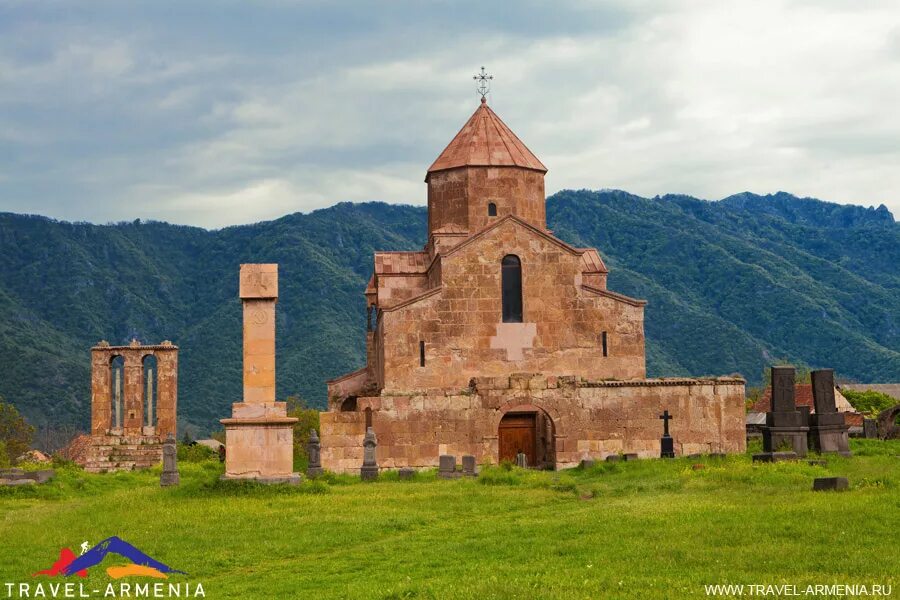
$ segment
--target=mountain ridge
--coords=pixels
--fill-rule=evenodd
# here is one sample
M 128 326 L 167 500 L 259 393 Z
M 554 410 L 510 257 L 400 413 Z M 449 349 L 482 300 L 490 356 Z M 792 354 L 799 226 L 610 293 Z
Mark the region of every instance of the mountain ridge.
M 426 240 L 426 208 L 408 205 L 343 202 L 307 213 L 292 213 L 274 220 L 213 230 L 154 221 L 135 221 L 104 225 L 65 222 L 46 217 L 0 213 L 0 367 L 0 393 L 38 424 L 89 423 L 89 347 L 101 339 L 124 344 L 134 336 L 149 343 L 170 339 L 181 347 L 179 409 L 182 424 L 199 431 L 211 430 L 240 396 L 240 304 L 237 298 L 237 267 L 240 262 L 279 262 L 281 286 L 277 325 L 279 397 L 300 393 L 318 407 L 324 404 L 324 381 L 364 364 L 364 290 L 374 250 L 417 250 Z M 868 382 L 900 379 L 900 227 L 887 209 L 846 206 L 780 193 L 762 196 L 745 192 L 713 202 L 676 194 L 646 198 L 620 191 L 563 190 L 547 199 L 548 226 L 564 241 L 580 247 L 597 247 L 610 269 L 609 289 L 649 300 L 645 319 L 649 375 L 711 375 L 739 372 L 756 384 L 766 363 L 784 358 L 815 367 L 835 367 L 839 375 Z

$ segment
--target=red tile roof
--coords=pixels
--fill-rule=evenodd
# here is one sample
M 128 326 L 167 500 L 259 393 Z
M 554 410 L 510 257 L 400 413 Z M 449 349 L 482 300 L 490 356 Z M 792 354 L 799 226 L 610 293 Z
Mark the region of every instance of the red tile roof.
M 796 406 L 806 406 L 810 407 L 810 412 L 815 414 L 815 408 L 811 384 L 795 384 L 794 393 Z M 771 407 L 771 387 L 767 387 L 748 412 L 764 413 L 769 411 Z M 841 411 L 841 407 L 839 402 L 838 409 L 839 412 L 844 412 L 846 425 L 862 425 L 863 415 L 855 412 L 847 411 Z
M 592 248 L 578 250 L 583 250 L 582 259 L 582 272 L 587 273 L 609 273 L 597 250 Z
M 465 166 L 514 166 L 546 172 L 546 167 L 537 158 L 483 101 L 477 110 L 429 168 L 427 173 Z

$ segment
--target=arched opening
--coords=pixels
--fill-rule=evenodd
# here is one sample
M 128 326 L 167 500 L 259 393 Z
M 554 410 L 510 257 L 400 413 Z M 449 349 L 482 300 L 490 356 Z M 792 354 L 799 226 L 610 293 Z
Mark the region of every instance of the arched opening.
M 502 276 L 502 322 L 507 323 L 522 323 L 523 317 L 521 263 L 519 258 L 514 255 L 507 255 L 502 260 L 501 266 Z
M 365 410 L 365 423 L 366 430 L 367 432 L 370 427 L 372 427 L 372 411 L 371 407 L 367 407 Z
M 120 355 L 114 355 L 110 360 L 110 416 L 109 429 L 114 430 L 118 430 L 123 427 L 124 417 L 124 407 L 123 403 L 124 391 L 124 357 Z
M 340 408 L 340 412 L 353 412 L 357 411 L 357 396 L 349 396 L 342 402 Z
M 153 428 L 147 432 L 148 435 L 153 435 L 157 424 L 156 411 L 158 404 L 158 372 L 157 359 L 155 355 L 148 355 L 143 358 L 143 381 L 144 385 L 143 396 L 143 409 L 144 419 L 142 426 L 146 428 Z
M 488 204 L 488 216 L 492 217 L 497 216 L 497 207 L 495 203 L 492 202 Z
M 517 454 L 525 454 L 525 462 L 528 467 L 542 469 L 555 469 L 555 426 L 549 415 L 543 410 L 533 406 L 522 406 L 513 409 L 503 415 L 498 426 L 499 461 L 516 462 Z

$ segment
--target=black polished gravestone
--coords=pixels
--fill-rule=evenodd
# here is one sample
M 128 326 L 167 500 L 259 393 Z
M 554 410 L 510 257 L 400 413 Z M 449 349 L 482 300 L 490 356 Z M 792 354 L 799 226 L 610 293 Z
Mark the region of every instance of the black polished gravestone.
M 804 413 L 798 410 L 795 404 L 794 391 L 795 370 L 793 366 L 773 366 L 771 370 L 771 411 L 766 413 L 766 424 L 763 428 L 763 444 L 764 454 L 790 450 L 800 457 L 806 456 L 808 448 L 807 443 L 807 434 L 809 429 Z
M 673 418 L 666 409 L 663 414 L 658 417 L 664 421 L 664 433 L 660 441 L 661 443 L 661 452 L 660 454 L 661 458 L 675 458 L 674 445 L 674 440 L 669 433 L 669 421 Z
M 810 429 L 808 434 L 809 446 L 818 452 L 836 452 L 845 456 L 850 456 L 848 436 L 848 427 L 845 422 L 845 415 L 837 411 L 836 407 L 834 389 L 834 375 L 832 369 L 820 369 L 811 372 L 812 387 L 815 411 L 810 417 Z

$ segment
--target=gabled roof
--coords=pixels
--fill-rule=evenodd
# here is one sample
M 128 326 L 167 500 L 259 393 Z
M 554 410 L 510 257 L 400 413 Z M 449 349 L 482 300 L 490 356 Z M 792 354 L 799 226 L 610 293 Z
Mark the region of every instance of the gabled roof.
M 376 275 L 395 274 L 426 274 L 430 260 L 428 253 L 423 251 L 413 252 L 406 252 L 398 251 L 396 252 L 376 252 L 374 256 L 374 261 L 375 265 L 374 272 Z
M 520 225 L 541 237 L 560 247 L 564 250 L 572 254 L 581 255 L 584 251 L 575 248 L 543 230 L 538 228 L 515 215 L 506 215 L 480 231 L 469 237 L 465 240 L 442 254 L 446 257 L 450 256 L 463 248 L 467 247 L 493 230 L 509 222 L 514 222 Z
M 593 248 L 587 248 L 585 249 L 578 249 L 583 252 L 582 257 L 582 273 L 609 273 L 597 250 Z
M 540 161 L 487 105 L 482 98 L 482 103 L 472 116 L 429 168 L 428 173 L 466 166 L 502 166 L 519 167 L 544 172 L 548 171 Z

